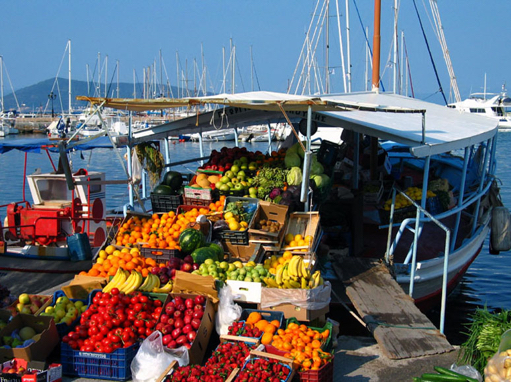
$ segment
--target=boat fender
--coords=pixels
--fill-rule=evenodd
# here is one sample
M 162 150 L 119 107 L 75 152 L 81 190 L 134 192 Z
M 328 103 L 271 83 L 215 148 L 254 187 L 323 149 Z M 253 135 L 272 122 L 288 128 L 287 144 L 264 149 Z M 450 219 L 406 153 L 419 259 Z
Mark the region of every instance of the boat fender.
M 511 216 L 508 209 L 502 206 L 494 207 L 492 213 L 491 232 L 490 243 L 491 253 L 496 252 L 497 254 L 501 251 L 509 251 L 511 248 Z

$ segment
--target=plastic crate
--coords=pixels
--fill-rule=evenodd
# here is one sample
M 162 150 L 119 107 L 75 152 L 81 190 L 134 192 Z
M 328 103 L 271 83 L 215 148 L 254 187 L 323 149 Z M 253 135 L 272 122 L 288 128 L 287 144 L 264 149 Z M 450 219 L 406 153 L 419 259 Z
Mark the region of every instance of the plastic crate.
M 240 318 L 240 320 L 245 321 L 252 312 L 257 312 L 261 314 L 262 319 L 264 319 L 269 322 L 273 321 L 274 320 L 278 320 L 280 323 L 279 329 L 280 327 L 281 329 L 284 321 L 284 313 L 279 311 L 269 311 L 253 309 L 243 309 Z
M 112 380 L 127 380 L 131 378 L 131 363 L 135 356 L 139 348 L 139 342 L 127 348 L 121 348 L 111 353 L 105 353 L 85 352 L 74 350 L 66 343 L 61 343 L 61 362 L 63 369 L 63 374 L 73 376 L 77 376 L 85 378 L 90 378 Z
M 214 201 L 211 199 L 207 199 L 189 198 L 183 196 L 183 202 L 185 205 L 202 206 L 208 206 Z
M 80 313 L 74 321 L 69 325 L 65 323 L 57 323 L 56 326 L 59 337 L 61 338 L 70 332 L 79 322 L 81 313 Z M 64 292 L 62 290 L 58 290 L 54 293 L 52 303 L 53 304 L 49 306 L 51 306 L 55 305 L 58 298 L 66 296 Z M 89 301 L 86 299 L 70 299 L 72 298 L 68 299 L 72 302 L 81 301 L 83 302 L 86 307 Z
M 159 263 L 164 263 L 169 260 L 173 257 L 181 257 L 181 252 L 176 249 L 165 249 L 153 248 L 141 247 L 140 250 L 141 255 L 145 258 L 150 258 L 155 260 Z
M 156 213 L 161 212 L 165 213 L 171 211 L 176 211 L 177 207 L 183 203 L 183 199 L 182 195 L 164 195 L 151 193 L 150 197 L 151 199 L 152 211 Z
M 331 350 L 332 346 L 332 339 L 331 341 L 332 335 L 333 327 L 332 323 L 328 322 L 327 322 L 323 328 L 312 327 L 308 327 L 311 329 L 319 332 L 322 333 L 326 330 L 329 330 L 329 334 L 327 338 L 323 341 L 322 340 L 321 349 L 324 351 L 328 352 Z M 299 325 L 300 325 L 300 323 L 296 318 L 292 317 L 287 320 L 286 324 L 286 328 L 291 323 L 295 323 Z
M 236 197 L 228 196 L 225 200 L 224 207 L 224 211 L 229 203 L 239 201 L 243 202 L 243 205 L 250 204 L 255 204 L 255 208 L 251 217 L 248 222 L 248 227 L 243 231 L 237 231 L 227 230 L 219 231 L 217 234 L 220 239 L 229 241 L 231 244 L 238 245 L 249 245 L 249 234 L 248 229 L 251 225 L 253 220 L 258 206 L 259 200 L 255 198 Z
M 269 356 L 262 357 L 258 357 L 250 356 L 245 362 L 241 370 L 242 372 L 247 366 L 247 364 L 258 359 L 265 358 L 269 359 L 273 361 L 281 364 L 287 368 L 288 370 L 289 368 L 289 373 L 285 379 L 280 379 L 281 382 L 287 382 L 292 380 L 294 375 L 293 368 L 291 365 L 292 361 L 290 360 L 289 359 L 289 363 L 281 362 L 272 358 L 271 355 L 267 355 Z
M 299 371 L 298 373 L 299 381 L 316 382 L 333 382 L 334 362 L 334 356 L 332 356 L 332 359 L 320 368 L 317 370 L 313 370 Z

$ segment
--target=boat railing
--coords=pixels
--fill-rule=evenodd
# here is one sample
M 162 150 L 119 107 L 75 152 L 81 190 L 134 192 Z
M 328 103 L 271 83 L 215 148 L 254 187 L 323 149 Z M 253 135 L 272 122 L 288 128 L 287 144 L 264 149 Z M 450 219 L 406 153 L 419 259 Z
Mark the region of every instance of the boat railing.
M 394 186 L 392 192 L 392 202 L 389 221 L 387 247 L 385 257 L 388 264 L 393 257 L 393 254 L 405 232 L 407 230 L 413 233 L 413 240 L 403 264 L 410 264 L 409 296 L 413 298 L 413 294 L 415 278 L 415 272 L 417 265 L 417 252 L 418 244 L 424 224 L 431 222 L 435 224 L 445 232 L 444 255 L 441 304 L 440 323 L 440 330 L 443 334 L 445 319 L 449 263 L 449 255 L 451 251 L 451 241 L 456 239 L 456 237 L 451 237 L 451 229 L 444 225 L 440 220 L 445 218 L 467 212 L 467 208 L 474 204 L 479 202 L 488 192 L 493 182 L 487 182 L 487 184 L 478 191 L 466 198 L 454 208 L 434 216 L 428 211 L 416 202 L 403 191 Z M 393 224 L 395 201 L 397 192 L 408 200 L 415 209 L 416 213 L 415 217 L 406 218 L 400 223 L 399 228 L 391 245 L 391 240 Z M 472 217 L 477 219 L 478 207 Z

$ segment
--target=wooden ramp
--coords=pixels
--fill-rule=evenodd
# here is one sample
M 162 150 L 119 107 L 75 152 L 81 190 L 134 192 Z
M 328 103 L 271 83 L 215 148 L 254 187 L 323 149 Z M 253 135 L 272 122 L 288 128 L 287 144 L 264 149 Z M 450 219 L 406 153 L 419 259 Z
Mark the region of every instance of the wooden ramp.
M 342 280 L 346 288 L 346 294 L 380 346 L 383 354 L 390 359 L 403 359 L 444 353 L 454 350 L 445 337 L 416 306 L 412 298 L 406 294 L 390 273 L 388 267 L 374 259 L 353 258 L 347 257 L 339 261 L 334 267 L 338 277 Z

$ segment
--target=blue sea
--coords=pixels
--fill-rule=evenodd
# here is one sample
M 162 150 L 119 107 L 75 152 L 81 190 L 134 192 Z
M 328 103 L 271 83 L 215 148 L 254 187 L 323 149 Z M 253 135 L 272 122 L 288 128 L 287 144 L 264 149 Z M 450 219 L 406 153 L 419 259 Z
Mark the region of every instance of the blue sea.
M 465 331 L 463 327 L 469 322 L 470 316 L 477 308 L 487 306 L 488 309 L 511 309 L 511 300 L 508 293 L 511 289 L 511 253 L 507 252 L 496 255 L 489 254 L 487 239 L 480 255 L 471 266 L 457 289 L 449 296 L 446 321 L 446 335 L 452 344 L 459 344 L 465 339 L 461 332 Z M 2 185 L 0 195 L 0 206 L 15 201 L 21 201 L 23 193 L 24 153 L 14 150 L 0 156 L 0 184 Z M 76 152 L 72 154 L 71 161 L 74 172 L 80 168 L 103 171 L 107 174 L 107 180 L 126 179 L 123 168 L 112 149 L 97 149 L 92 151 Z M 498 163 L 497 175 L 500 180 L 502 202 L 511 209 L 511 163 L 508 156 L 511 149 L 511 133 L 501 132 L 499 136 L 497 157 Z M 191 142 L 181 143 L 170 144 L 171 161 L 175 162 L 200 156 L 199 144 Z M 107 185 L 107 208 L 112 209 L 119 207 L 128 200 L 127 185 Z M 53 170 L 46 153 L 37 154 L 28 154 L 27 174 L 29 174 L 40 168 L 42 172 Z M 230 142 L 209 142 L 204 144 L 205 154 L 233 143 Z M 240 146 L 245 146 L 252 151 L 258 150 L 265 152 L 268 146 L 264 141 L 254 143 L 240 143 Z M 194 173 L 197 166 L 195 162 L 175 169 L 183 173 Z M 434 310 L 428 314 L 431 320 L 438 325 L 439 312 Z M 17 139 L 31 137 L 26 135 L 3 138 L 4 139 Z M 56 167 L 58 161 L 58 154 L 51 154 Z M 29 190 L 26 185 L 26 199 L 31 201 Z M 124 157 L 125 149 L 119 154 Z M 3 222 L 4 216 L 0 216 Z

